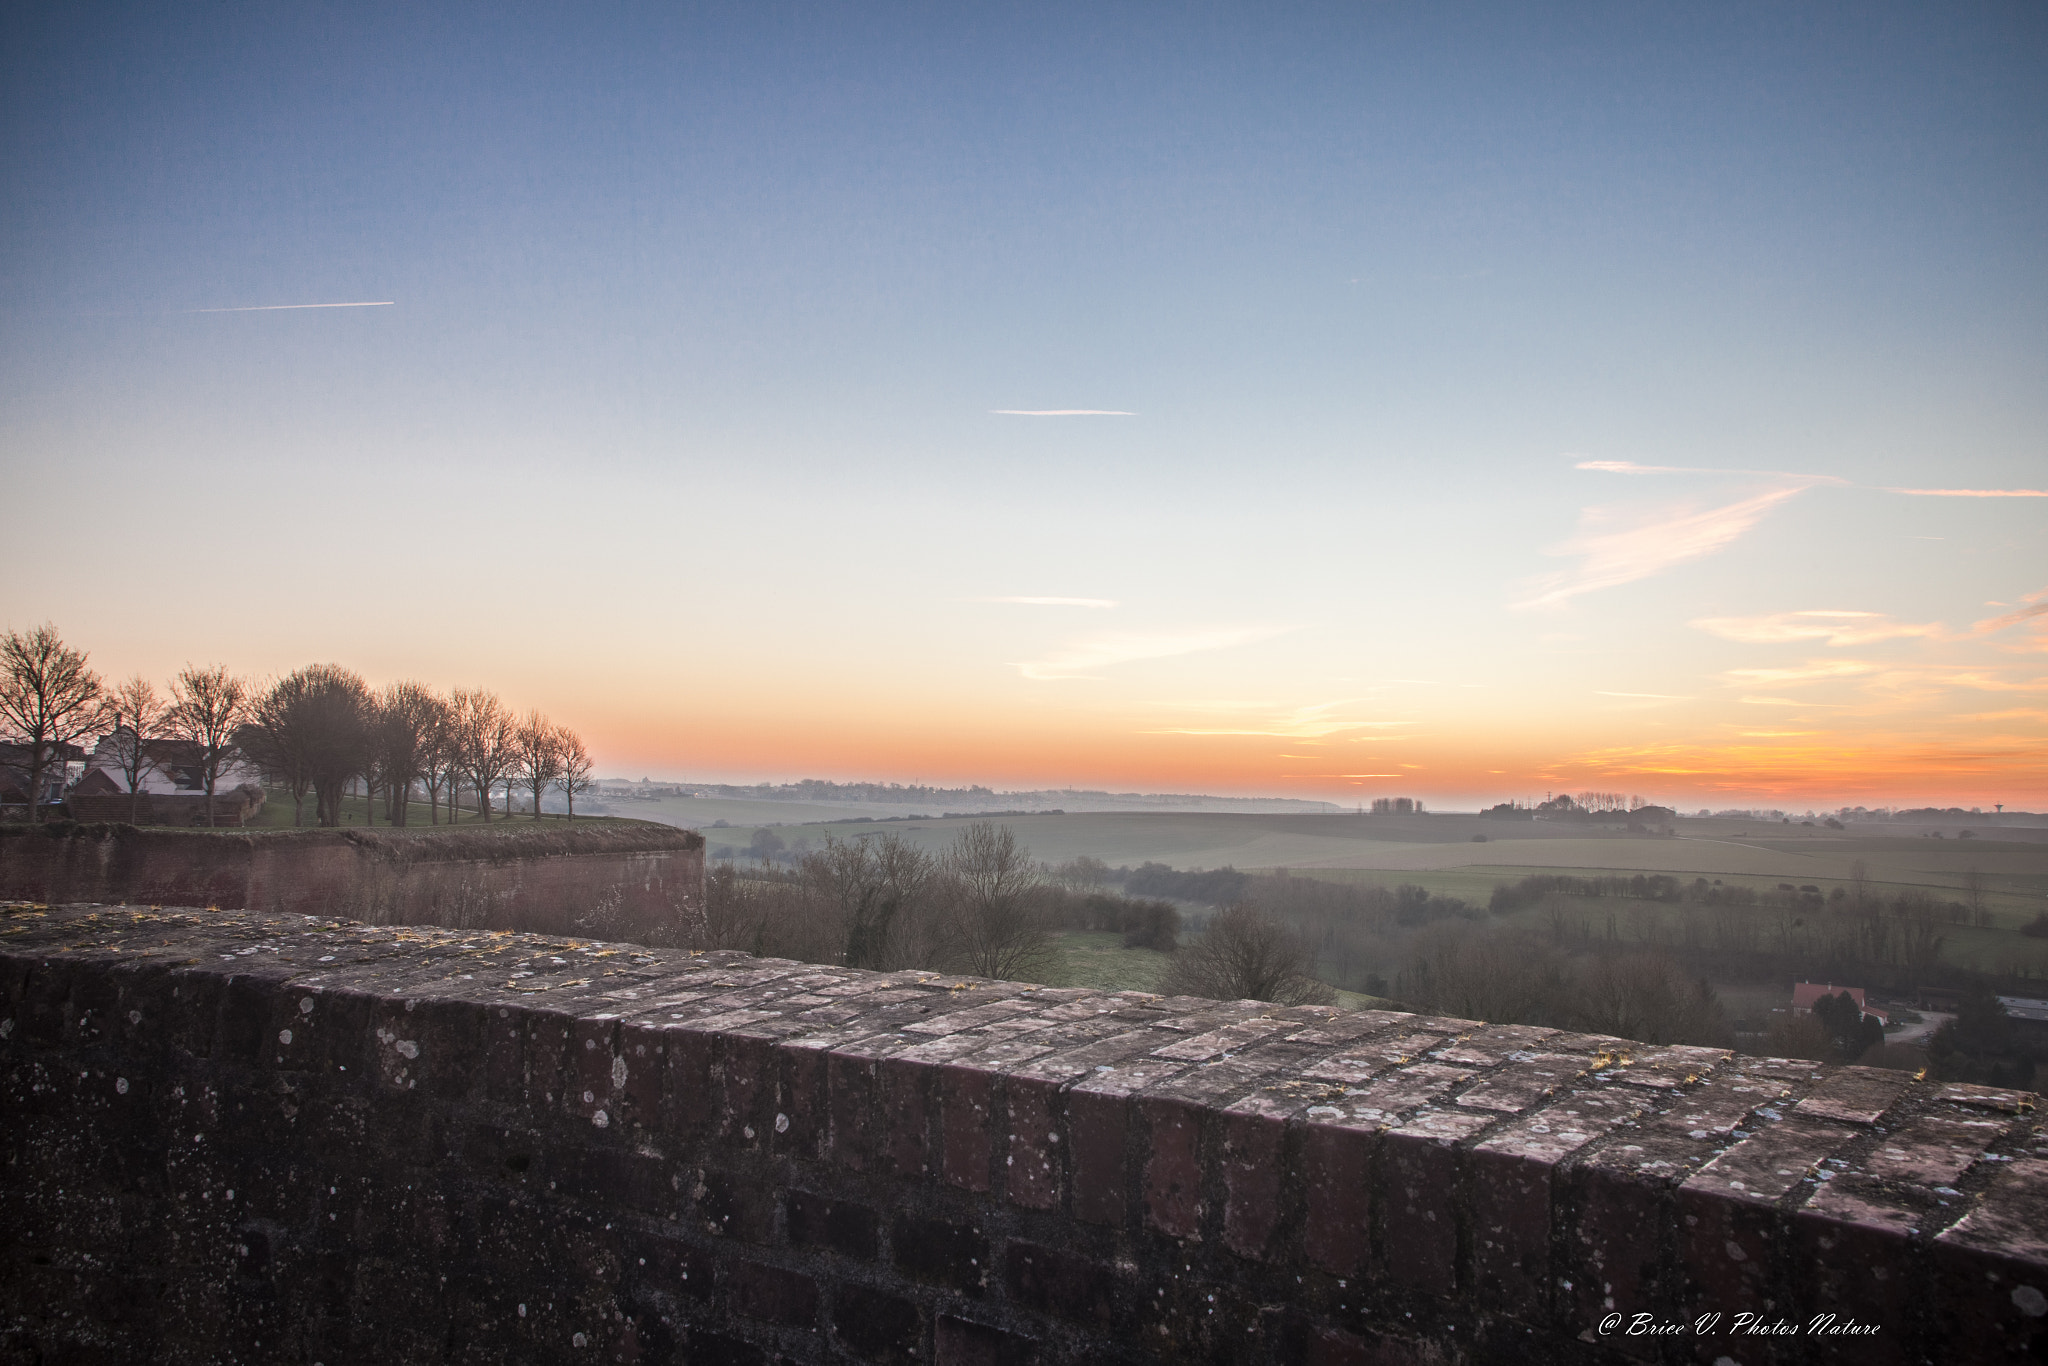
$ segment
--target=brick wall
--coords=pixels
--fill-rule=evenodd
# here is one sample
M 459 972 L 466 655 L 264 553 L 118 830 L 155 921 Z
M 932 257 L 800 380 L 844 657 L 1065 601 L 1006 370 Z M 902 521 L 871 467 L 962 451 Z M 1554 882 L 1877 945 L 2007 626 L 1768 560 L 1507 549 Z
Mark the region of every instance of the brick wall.
M 2037 1361 L 2048 1344 L 2048 1149 L 2027 1095 L 1917 1082 L 1908 1076 L 1439 1018 L 1093 992 L 515 935 L 372 927 L 300 916 L 17 906 L 0 914 L 0 1229 L 0 1358 L 22 1361 L 1316 1362 Z M 1800 1331 L 1734 1333 L 1740 1312 Z M 1824 1314 L 1875 1335 L 1815 1333 Z M 1621 1332 L 1636 1314 L 1672 1335 Z
M 116 824 L 0 827 L 0 897 L 38 901 L 191 905 L 342 916 L 377 923 L 604 934 L 613 938 L 643 940 L 704 909 L 704 840 L 694 832 L 643 822 L 594 824 L 508 822 L 504 827 L 406 831 L 317 829 L 193 832 Z

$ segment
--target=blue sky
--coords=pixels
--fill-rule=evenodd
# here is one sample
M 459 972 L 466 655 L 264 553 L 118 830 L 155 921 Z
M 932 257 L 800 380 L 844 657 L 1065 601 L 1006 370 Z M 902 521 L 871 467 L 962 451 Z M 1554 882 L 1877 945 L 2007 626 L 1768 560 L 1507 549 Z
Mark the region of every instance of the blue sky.
M 51 618 L 115 674 L 217 658 L 258 675 L 324 657 L 446 685 L 482 682 L 583 726 L 620 771 L 769 776 L 820 774 L 1368 794 L 1397 779 L 1443 800 L 1581 783 L 1662 793 L 2047 799 L 2038 618 L 1977 631 L 2048 585 L 2042 499 L 1920 497 L 1880 489 L 2040 490 L 2047 482 L 2048 17 L 2037 7 L 1206 7 L 223 7 L 8 14 L 0 38 L 6 182 L 0 220 L 0 450 L 29 519 L 23 569 L 0 588 L 8 625 Z M 203 546 L 262 565 L 225 598 L 174 587 L 160 567 Z M 1783 627 L 1846 611 L 1930 630 L 1841 643 Z M 1743 680 L 1843 661 L 1765 705 Z M 82 514 L 143 533 L 79 539 Z M 198 311 L 389 300 L 388 308 Z M 1107 409 L 1133 416 L 1021 417 L 1038 410 Z M 1587 461 L 1709 472 L 1619 474 Z M 1083 597 L 1114 608 L 983 601 Z

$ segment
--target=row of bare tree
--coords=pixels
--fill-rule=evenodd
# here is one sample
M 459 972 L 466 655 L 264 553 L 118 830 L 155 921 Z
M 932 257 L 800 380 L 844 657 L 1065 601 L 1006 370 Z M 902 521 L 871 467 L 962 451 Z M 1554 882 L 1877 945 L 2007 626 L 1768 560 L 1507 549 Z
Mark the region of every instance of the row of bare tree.
M 875 969 L 920 968 L 959 971 L 996 979 L 1040 978 L 1059 961 L 1043 871 L 1008 828 L 979 823 L 966 827 L 944 853 L 929 853 L 892 832 L 845 841 L 828 838 L 824 848 L 804 854 L 793 869 L 742 870 L 729 861 L 716 864 L 708 871 L 706 903 L 695 921 L 678 929 L 688 947 L 737 948 L 751 953 Z
M 397 682 L 374 691 L 355 673 L 336 665 L 314 665 L 295 671 L 251 696 L 247 721 L 236 733 L 243 753 L 292 794 L 295 825 L 302 823 L 305 798 L 312 794 L 319 825 L 341 824 L 340 798 L 360 779 L 373 811 L 380 792 L 389 824 L 406 827 L 415 790 L 425 792 L 430 823 L 439 823 L 444 802 L 453 820 L 462 788 L 469 790 L 484 821 L 492 819 L 491 795 L 502 789 L 509 818 L 514 792 L 530 793 L 533 817 L 539 819 L 545 793 L 560 790 L 572 821 L 575 797 L 593 787 L 593 763 L 578 735 L 533 711 L 516 717 L 492 692 L 460 688 L 443 697 L 417 682 Z
M 342 796 L 361 781 L 372 811 L 381 792 L 388 822 L 405 827 L 415 792 L 425 792 L 431 824 L 439 822 L 444 803 L 452 821 L 462 789 L 472 793 L 483 820 L 490 820 L 492 795 L 502 789 L 509 817 L 515 790 L 530 793 L 536 819 L 547 791 L 561 791 L 572 820 L 574 800 L 593 786 L 593 762 L 578 735 L 532 711 L 519 718 L 489 691 L 457 689 L 445 697 L 413 681 L 373 690 L 358 674 L 335 664 L 311 665 L 267 684 L 254 684 L 220 666 L 188 667 L 172 679 L 167 697 L 142 675 L 110 686 L 47 624 L 30 631 L 0 634 L 0 733 L 17 746 L 33 819 L 41 820 L 46 779 L 85 738 L 110 735 L 117 767 L 136 805 L 149 776 L 166 764 L 165 740 L 181 741 L 179 760 L 197 764 L 210 813 L 220 780 L 239 763 L 250 763 L 293 795 L 295 825 L 303 823 L 305 797 L 313 795 L 319 825 L 340 825 Z

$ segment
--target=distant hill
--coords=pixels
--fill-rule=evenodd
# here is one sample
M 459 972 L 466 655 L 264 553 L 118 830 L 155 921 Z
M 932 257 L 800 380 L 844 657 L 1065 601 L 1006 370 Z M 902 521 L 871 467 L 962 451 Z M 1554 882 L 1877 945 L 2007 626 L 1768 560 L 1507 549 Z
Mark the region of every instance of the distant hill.
M 923 808 L 935 814 L 1021 813 L 1055 811 L 1193 811 L 1259 813 L 1334 813 L 1346 809 L 1330 802 L 1297 799 L 1228 797 L 1198 794 L 1128 793 L 1074 789 L 1000 791 L 981 785 L 955 788 L 889 783 L 845 783 L 813 779 L 783 784 L 746 785 L 686 782 L 660 783 L 643 780 L 603 779 L 597 795 L 603 798 L 695 797 L 730 800 L 841 804 L 872 804 L 896 809 Z

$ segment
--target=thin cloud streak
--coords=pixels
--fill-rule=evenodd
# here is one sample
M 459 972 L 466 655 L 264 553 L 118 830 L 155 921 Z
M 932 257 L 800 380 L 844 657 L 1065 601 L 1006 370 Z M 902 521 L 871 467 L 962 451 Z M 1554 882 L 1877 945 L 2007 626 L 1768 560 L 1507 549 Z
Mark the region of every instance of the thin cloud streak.
M 1051 596 L 992 596 L 969 600 L 982 603 L 1016 605 L 1071 607 L 1094 609 L 1113 609 L 1119 605 L 1116 600 L 1094 598 Z
M 1513 606 L 1524 608 L 1559 606 L 1582 594 L 1643 579 L 1685 562 L 1714 554 L 1736 541 L 1775 507 L 1803 491 L 1803 486 L 1776 488 L 1737 502 L 1703 510 L 1667 513 L 1619 531 L 1589 531 L 1549 552 L 1580 557 L 1577 569 L 1541 580 L 1541 592 Z M 1581 520 L 1595 527 L 1617 516 L 1611 509 L 1587 509 Z
M 2048 490 L 2030 489 L 1942 489 L 1886 487 L 1882 491 L 1909 496 L 1971 498 L 2048 498 Z
M 1287 708 L 1279 706 L 1231 701 L 1216 703 L 1158 703 L 1167 709 L 1232 713 L 1265 712 L 1260 719 L 1215 726 L 1176 726 L 1153 729 L 1142 733 L 1200 736 L 1260 736 L 1318 741 L 1350 731 L 1408 727 L 1418 724 L 1411 720 L 1369 720 L 1351 719 L 1331 714 L 1345 708 L 1362 704 L 1360 699 L 1343 698 L 1324 703 Z
M 1648 466 L 1629 461 L 1603 460 L 1585 460 L 1574 463 L 1574 469 L 1598 472 L 1625 474 L 1692 474 L 1789 479 L 1815 484 L 1847 485 L 1849 481 L 1837 476 L 1781 471 L 1704 467 Z
M 1851 646 L 1904 638 L 1941 638 L 1946 634 L 1941 623 L 1910 624 L 1895 621 L 1883 614 L 1868 611 L 1815 609 L 1786 612 L 1747 618 L 1700 618 L 1689 624 L 1725 639 L 1754 644 L 1822 641 L 1832 646 Z
M 1882 672 L 1881 666 L 1863 661 L 1837 660 L 1833 661 L 1813 661 L 1804 665 L 1778 668 L 1748 668 L 1727 671 L 1724 677 L 1735 683 L 1793 685 L 1826 680 L 1865 676 Z
M 990 410 L 992 415 L 1007 415 L 1041 417 L 1114 416 L 1136 416 L 1135 412 L 1119 410 L 1080 410 Z
M 2021 598 L 2028 605 L 1997 617 L 1977 622 L 1972 627 L 1972 635 L 1990 634 L 2030 619 L 2048 616 L 2048 589 L 2044 589 Z
M 256 311 L 284 311 L 310 309 L 353 308 L 395 306 L 395 301 L 361 301 L 257 306 L 243 306 L 186 310 L 186 314 L 211 314 Z
M 1036 681 L 1058 681 L 1099 678 L 1102 670 L 1119 664 L 1205 652 L 1268 639 L 1296 629 L 1293 625 L 1199 629 L 1181 632 L 1135 633 L 1103 633 L 1074 640 L 1044 659 L 1014 663 L 1024 678 Z

